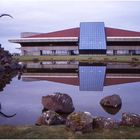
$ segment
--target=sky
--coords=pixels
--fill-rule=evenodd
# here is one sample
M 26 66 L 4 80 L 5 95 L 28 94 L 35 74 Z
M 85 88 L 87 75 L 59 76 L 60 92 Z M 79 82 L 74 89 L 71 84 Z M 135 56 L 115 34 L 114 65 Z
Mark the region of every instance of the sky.
M 106 27 L 111 27 L 124 29 L 129 30 L 140 31 L 140 1 L 136 0 L 129 1 L 123 0 L 0 0 L 0 14 L 5 13 L 12 15 L 14 17 L 13 19 L 9 17 L 4 17 L 0 18 L 0 42 L 5 50 L 9 50 L 12 53 L 21 51 L 16 48 L 20 48 L 20 45 L 13 43 L 8 42 L 9 39 L 20 38 L 20 32 L 36 32 L 45 33 L 75 27 L 79 27 L 80 22 L 94 22 L 103 21 Z

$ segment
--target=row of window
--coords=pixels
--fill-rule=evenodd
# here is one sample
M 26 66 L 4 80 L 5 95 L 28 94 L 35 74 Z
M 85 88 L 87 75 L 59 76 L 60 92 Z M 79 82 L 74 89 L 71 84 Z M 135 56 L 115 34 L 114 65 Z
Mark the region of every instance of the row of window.
M 31 51 L 23 50 L 22 54 L 25 55 L 74 55 L 79 54 L 79 51 L 77 50 L 47 50 L 33 51 L 29 50 Z
M 112 55 L 140 55 L 140 50 L 107 50 L 107 54 Z
M 40 52 L 38 51 L 30 51 L 24 50 L 23 53 L 23 55 L 75 55 L 79 54 L 79 51 L 77 50 L 40 50 Z M 109 55 L 140 55 L 140 50 L 107 50 L 106 54 L 107 53 Z M 89 52 L 88 54 L 90 54 Z M 92 54 L 94 54 L 93 52 Z
M 78 54 L 78 50 L 67 50 L 69 51 L 65 50 L 40 50 L 40 55 L 74 55 Z

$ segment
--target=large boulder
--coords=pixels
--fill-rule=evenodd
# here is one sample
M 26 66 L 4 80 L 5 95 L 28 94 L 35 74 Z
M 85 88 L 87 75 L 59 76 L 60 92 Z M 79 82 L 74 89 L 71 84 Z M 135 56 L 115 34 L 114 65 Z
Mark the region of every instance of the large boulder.
M 65 119 L 61 116 L 55 112 L 51 110 L 49 110 L 47 111 L 42 113 L 42 114 L 39 118 L 36 123 L 36 125 L 53 125 L 64 124 L 65 123 Z
M 122 104 L 122 103 L 121 99 L 119 95 L 113 94 L 114 95 L 104 97 L 100 102 L 101 105 L 105 107 L 110 107 L 117 108 L 121 106 Z
M 83 133 L 92 131 L 92 127 L 93 119 L 91 115 L 91 114 L 83 112 L 74 112 L 72 113 L 67 117 L 66 122 L 66 127 L 67 127 L 71 130 L 76 133 L 79 132 Z
M 118 128 L 119 127 L 119 123 L 118 122 L 113 120 L 110 118 L 101 117 L 97 117 L 93 119 L 93 128 L 107 129 Z
M 115 107 L 117 108 L 111 107 L 102 106 L 104 110 L 108 113 L 113 115 L 117 114 L 120 110 L 121 108 L 121 106 Z
M 72 100 L 70 96 L 66 94 L 58 93 L 56 93 L 52 95 L 43 96 L 42 99 L 42 103 L 45 109 L 48 110 L 52 110 L 59 113 L 64 113 L 68 114 L 73 112 L 74 110 L 74 108 Z
M 140 127 L 140 115 L 139 114 L 129 113 L 123 113 L 122 116 L 121 125 L 128 126 L 136 126 Z

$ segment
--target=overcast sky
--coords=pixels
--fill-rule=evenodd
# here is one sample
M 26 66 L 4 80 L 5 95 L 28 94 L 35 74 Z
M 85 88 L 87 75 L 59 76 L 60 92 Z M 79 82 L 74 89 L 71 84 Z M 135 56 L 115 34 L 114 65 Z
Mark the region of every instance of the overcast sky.
M 0 18 L 0 42 L 4 48 L 11 52 L 15 52 L 19 51 L 15 48 L 19 48 L 20 46 L 13 43 L 9 43 L 7 39 L 15 38 L 19 38 L 21 32 L 48 32 L 75 27 L 79 27 L 79 23 L 83 21 L 89 22 L 100 21 L 104 21 L 106 26 L 110 27 L 126 29 L 131 30 L 140 31 L 140 1 L 123 1 L 113 0 L 111 1 L 101 0 L 74 0 L 21 0 L 0 0 L 0 14 L 5 13 L 11 14 L 15 18 L 4 17 Z

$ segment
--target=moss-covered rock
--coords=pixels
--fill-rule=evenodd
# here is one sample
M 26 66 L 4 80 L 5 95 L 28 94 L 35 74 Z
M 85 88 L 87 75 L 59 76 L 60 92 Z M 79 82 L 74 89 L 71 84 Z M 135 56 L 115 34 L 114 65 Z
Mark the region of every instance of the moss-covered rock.
M 135 126 L 140 127 L 140 115 L 139 114 L 129 113 L 123 113 L 122 116 L 121 125 L 129 126 L 133 126 L 134 127 Z
M 99 117 L 97 117 L 93 119 L 93 128 L 107 129 L 109 129 L 118 128 L 119 126 L 119 122 L 116 121 L 111 119 L 112 118 Z
M 71 97 L 67 94 L 63 93 L 53 93 L 55 94 L 44 96 L 42 98 L 42 103 L 44 108 L 48 110 L 52 110 L 58 113 L 66 113 L 68 114 L 73 112 L 74 110 L 73 102 Z
M 100 102 L 101 105 L 107 107 L 117 108 L 121 106 L 122 105 L 122 101 L 119 95 L 113 94 L 114 95 L 107 96 L 103 98 Z
M 70 114 L 67 118 L 66 122 L 66 126 L 71 130 L 75 132 L 80 132 L 84 133 L 86 132 L 90 132 L 92 131 L 92 127 L 93 119 L 91 115 L 91 114 L 83 112 L 74 112 Z
M 53 125 L 64 124 L 65 123 L 65 119 L 57 113 L 55 111 L 49 110 L 47 111 L 42 113 L 42 114 L 38 119 L 36 123 L 36 125 Z

